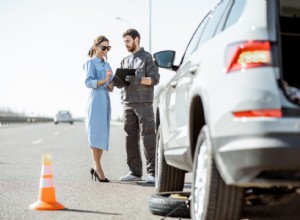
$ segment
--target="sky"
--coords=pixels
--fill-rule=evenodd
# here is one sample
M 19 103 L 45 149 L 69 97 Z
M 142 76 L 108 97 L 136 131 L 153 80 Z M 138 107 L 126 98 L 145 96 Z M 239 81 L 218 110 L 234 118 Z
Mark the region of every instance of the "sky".
M 205 0 L 122 0 L 29 0 L 0 0 L 0 110 L 12 110 L 16 112 L 34 116 L 47 116 L 52 117 L 58 110 L 69 110 L 75 117 L 84 117 L 85 113 L 88 91 L 84 84 L 85 74 L 82 67 L 84 62 L 88 59 L 87 53 L 95 38 L 100 35 L 105 35 L 110 41 L 112 48 L 108 54 L 108 60 L 113 70 L 119 67 L 121 59 L 129 54 L 123 44 L 122 33 L 129 28 L 134 28 L 138 30 L 141 36 L 141 46 L 152 53 L 164 50 L 176 50 L 176 60 L 178 64 L 194 31 L 209 9 L 213 7 L 218 0 L 209 1 Z M 112 118 L 116 119 L 122 116 L 122 107 L 119 89 L 115 88 L 110 96 L 112 105 Z M 160 70 L 161 78 L 159 86 L 164 86 L 175 72 Z M 149 19 L 149 8 L 151 4 L 151 29 Z M 149 46 L 150 32 L 151 34 L 151 49 Z

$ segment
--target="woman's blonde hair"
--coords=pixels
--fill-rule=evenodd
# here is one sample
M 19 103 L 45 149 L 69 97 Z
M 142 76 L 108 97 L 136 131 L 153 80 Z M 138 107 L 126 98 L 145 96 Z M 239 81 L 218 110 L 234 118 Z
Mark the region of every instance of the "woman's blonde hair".
M 95 47 L 96 47 L 100 44 L 105 41 L 109 42 L 108 38 L 107 38 L 103 35 L 101 35 L 97 37 L 94 41 L 94 43 L 88 52 L 88 56 L 91 57 L 93 57 L 94 56 L 96 52 Z

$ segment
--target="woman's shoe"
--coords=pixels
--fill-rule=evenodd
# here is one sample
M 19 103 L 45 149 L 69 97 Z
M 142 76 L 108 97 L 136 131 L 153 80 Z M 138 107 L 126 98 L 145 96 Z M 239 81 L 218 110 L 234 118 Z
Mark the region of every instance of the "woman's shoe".
M 95 172 L 94 168 L 91 168 L 90 171 L 92 180 L 93 180 L 94 172 Z
M 104 179 L 99 179 L 100 182 L 111 182 L 106 178 Z
M 103 179 L 100 179 L 100 178 L 95 170 L 94 169 L 94 173 L 93 173 L 95 177 L 95 181 L 97 181 L 97 178 L 99 182 L 110 182 L 107 178 Z

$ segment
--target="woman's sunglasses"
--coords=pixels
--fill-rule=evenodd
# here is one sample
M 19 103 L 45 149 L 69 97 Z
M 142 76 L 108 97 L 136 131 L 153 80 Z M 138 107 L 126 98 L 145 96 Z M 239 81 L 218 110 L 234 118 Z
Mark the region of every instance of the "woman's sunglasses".
M 101 50 L 103 51 L 108 50 L 108 52 L 111 48 L 111 46 L 100 46 Z

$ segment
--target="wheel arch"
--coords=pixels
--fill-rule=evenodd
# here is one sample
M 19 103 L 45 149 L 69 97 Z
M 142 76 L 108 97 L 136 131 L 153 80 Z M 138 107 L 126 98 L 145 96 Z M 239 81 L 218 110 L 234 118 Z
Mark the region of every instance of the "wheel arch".
M 157 130 L 160 124 L 160 117 L 159 108 L 157 107 L 155 111 L 155 121 L 156 125 L 154 126 L 156 126 L 156 130 Z
M 206 123 L 205 120 L 204 109 L 202 100 L 200 96 L 195 96 L 192 100 L 191 104 L 190 111 L 189 125 L 190 133 L 189 132 L 190 137 L 191 155 L 192 153 L 191 157 L 194 161 L 194 156 L 197 142 L 198 136 L 202 128 Z

